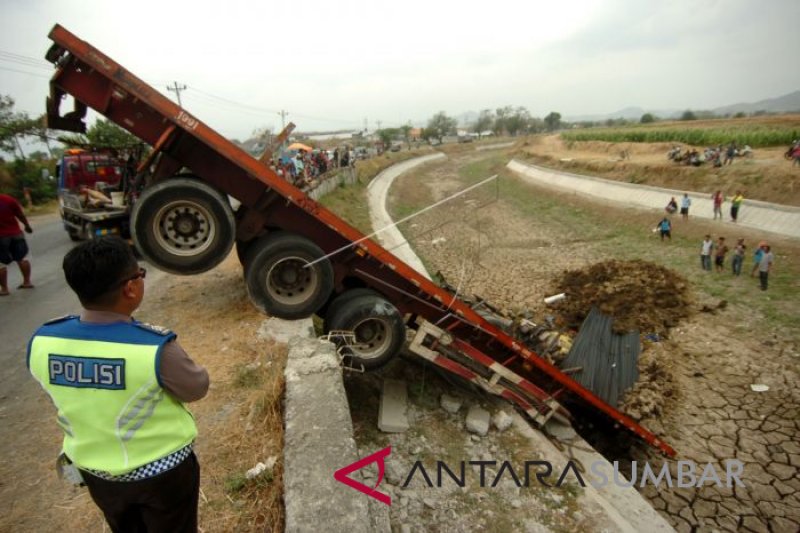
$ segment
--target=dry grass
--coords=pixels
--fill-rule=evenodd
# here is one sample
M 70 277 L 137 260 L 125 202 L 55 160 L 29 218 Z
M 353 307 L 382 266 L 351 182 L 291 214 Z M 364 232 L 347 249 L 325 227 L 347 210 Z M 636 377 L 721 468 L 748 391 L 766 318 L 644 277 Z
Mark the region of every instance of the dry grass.
M 224 263 L 211 272 L 191 277 L 171 277 L 163 282 L 165 290 L 150 299 L 145 310 L 149 319 L 163 323 L 178 333 L 181 344 L 195 359 L 209 370 L 213 386 L 207 398 L 191 406 L 199 425 L 197 451 L 202 470 L 201 483 L 200 524 L 203 532 L 244 531 L 282 531 L 284 522 L 282 494 L 283 396 L 284 386 L 283 373 L 286 357 L 286 346 L 258 338 L 257 331 L 264 316 L 254 309 L 246 295 L 238 262 L 233 253 Z M 245 471 L 273 456 L 279 459 L 273 469 L 252 480 L 245 480 Z
M 706 192 L 710 195 L 719 188 L 728 198 L 738 190 L 743 190 L 746 198 L 791 205 L 800 206 L 800 171 L 782 156 L 786 148 L 758 148 L 752 159 L 737 159 L 732 165 L 716 168 L 709 164 L 699 167 L 694 167 L 676 164 L 668 160 L 666 155 L 673 143 L 613 143 L 598 141 L 566 142 L 556 135 L 532 136 L 521 141 L 516 157 L 549 167 L 576 173 L 594 175 L 625 182 L 667 187 L 679 190 Z M 623 161 L 620 157 L 622 150 L 627 150 L 630 158 Z M 702 152 L 705 147 L 693 147 Z

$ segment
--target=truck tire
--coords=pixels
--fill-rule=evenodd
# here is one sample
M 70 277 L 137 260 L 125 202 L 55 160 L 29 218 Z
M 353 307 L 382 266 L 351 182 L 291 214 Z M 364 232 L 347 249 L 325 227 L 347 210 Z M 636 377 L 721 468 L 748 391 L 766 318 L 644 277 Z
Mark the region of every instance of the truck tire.
M 173 178 L 147 188 L 134 205 L 131 216 L 131 233 L 136 247 L 145 259 L 160 269 L 174 274 L 187 275 L 202 273 L 213 268 L 226 258 L 234 243 L 235 231 L 234 215 L 226 198 L 206 183 L 195 179 Z
M 370 288 L 357 287 L 347 290 L 338 295 L 334 298 L 332 300 L 324 311 L 323 324 L 323 331 L 327 333 L 334 329 L 330 327 L 331 318 L 337 314 L 342 306 L 351 300 L 358 297 L 368 295 L 379 297 L 382 296 Z
M 243 262 L 248 295 L 255 306 L 271 316 L 290 320 L 308 317 L 318 311 L 327 301 L 333 289 L 334 273 L 330 261 L 326 258 L 308 267 L 304 266 L 325 256 L 324 252 L 313 242 L 299 235 L 283 232 L 275 232 L 257 240 L 249 246 Z
M 395 306 L 384 298 L 376 294 L 362 294 L 346 300 L 332 309 L 328 314 L 326 322 L 332 331 L 337 330 L 352 331 L 355 335 L 356 344 L 347 344 L 341 341 L 341 352 L 350 359 L 351 365 L 355 367 L 363 366 L 365 370 L 374 370 L 384 365 L 400 352 L 405 341 L 406 328 L 402 316 Z
M 84 240 L 86 240 L 85 239 L 84 235 L 83 237 L 80 231 L 70 227 L 66 229 L 66 230 L 68 234 L 71 241 L 76 242 L 80 242 Z

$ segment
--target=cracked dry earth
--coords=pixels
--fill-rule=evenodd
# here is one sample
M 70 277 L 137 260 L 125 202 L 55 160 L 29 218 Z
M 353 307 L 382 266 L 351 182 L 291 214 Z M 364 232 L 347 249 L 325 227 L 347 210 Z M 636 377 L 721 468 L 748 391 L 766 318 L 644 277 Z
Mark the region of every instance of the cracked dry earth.
M 677 460 L 668 460 L 675 480 L 678 460 L 724 465 L 726 458 L 744 462 L 742 479 L 747 487 L 724 488 L 707 483 L 702 488 L 644 487 L 643 494 L 678 531 L 800 532 L 800 401 L 797 347 L 779 330 L 760 331 L 753 328 L 752 311 L 743 305 L 729 305 L 725 310 L 713 313 L 694 312 L 676 325 L 658 347 L 668 358 L 676 393 L 656 416 L 642 421 L 644 425 L 664 437 L 678 452 Z M 587 267 L 600 260 L 613 258 L 596 248 L 590 240 L 575 232 L 566 220 L 551 220 L 522 211 L 502 198 L 487 203 L 485 198 L 466 197 L 420 216 L 402 229 L 431 272 L 441 271 L 451 285 L 459 286 L 464 293 L 480 295 L 498 308 L 518 311 L 529 307 L 537 318 L 551 312 L 539 304 L 563 271 Z M 436 201 L 463 188 L 457 169 L 480 156 L 462 155 L 399 179 L 392 191 L 390 205 L 423 201 Z M 660 467 L 663 457 L 635 446 L 627 451 L 627 458 L 616 454 L 608 459 L 647 461 Z M 770 389 L 762 393 L 750 389 L 753 384 L 767 385 Z M 606 216 L 627 216 L 608 207 Z M 530 189 L 532 195 L 547 196 L 546 190 Z

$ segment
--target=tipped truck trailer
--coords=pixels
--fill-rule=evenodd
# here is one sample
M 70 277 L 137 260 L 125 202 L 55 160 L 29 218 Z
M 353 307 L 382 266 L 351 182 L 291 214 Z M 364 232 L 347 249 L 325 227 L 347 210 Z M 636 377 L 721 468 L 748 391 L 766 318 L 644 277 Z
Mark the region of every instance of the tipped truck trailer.
M 570 409 L 576 408 L 625 429 L 670 457 L 676 453 L 667 443 L 569 377 L 518 340 L 509 336 L 449 291 L 433 283 L 272 171 L 266 164 L 251 156 L 86 42 L 57 24 L 49 34 L 54 43 L 45 57 L 56 66 L 47 101 L 48 127 L 83 132 L 87 108 L 92 108 L 152 146 L 151 154 L 137 169 L 136 181 L 142 189 L 131 209 L 130 229 L 135 245 L 144 258 L 166 272 L 187 275 L 208 271 L 220 263 L 235 246 L 243 266 L 248 296 L 258 308 L 273 316 L 292 320 L 318 314 L 350 365 L 368 370 L 382 366 L 402 349 L 409 329 L 413 334 L 409 350 L 439 367 L 513 402 L 540 426 L 550 418 L 571 419 Z M 60 108 L 66 94 L 73 97 L 72 109 L 62 114 Z M 242 203 L 234 212 L 226 194 Z

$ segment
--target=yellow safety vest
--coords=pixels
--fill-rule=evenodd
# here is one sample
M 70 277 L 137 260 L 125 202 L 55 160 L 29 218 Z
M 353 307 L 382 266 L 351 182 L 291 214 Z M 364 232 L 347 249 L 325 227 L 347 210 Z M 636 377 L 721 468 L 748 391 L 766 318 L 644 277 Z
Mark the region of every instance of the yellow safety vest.
M 45 324 L 31 338 L 28 348 L 28 365 L 32 374 L 50 396 L 58 411 L 57 420 L 64 433 L 63 451 L 79 468 L 103 471 L 116 476 L 121 475 L 173 453 L 191 443 L 197 435 L 196 423 L 186 407 L 162 388 L 159 375 L 160 357 L 163 346 L 175 337 L 174 333 L 137 322 L 102 324 L 83 323 L 76 317 L 65 317 Z

